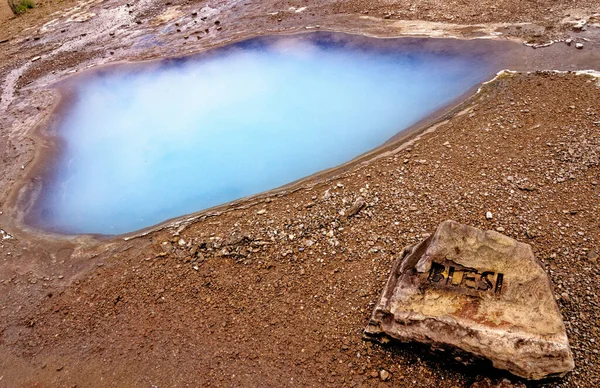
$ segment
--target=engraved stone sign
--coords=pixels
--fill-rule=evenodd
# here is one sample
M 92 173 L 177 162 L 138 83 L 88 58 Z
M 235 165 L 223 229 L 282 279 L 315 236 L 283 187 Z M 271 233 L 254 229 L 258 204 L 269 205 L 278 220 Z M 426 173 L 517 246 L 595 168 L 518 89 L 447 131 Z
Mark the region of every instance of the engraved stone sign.
M 393 266 L 391 274 L 365 331 L 368 337 L 383 340 L 392 339 L 428 343 L 437 348 L 451 348 L 491 360 L 494 366 L 528 379 L 540 379 L 551 376 L 561 376 L 573 369 L 574 364 L 564 325 L 546 273 L 534 256 L 530 246 L 493 231 L 484 231 L 451 221 L 445 221 L 439 225 L 434 234 L 421 243 L 406 248 Z

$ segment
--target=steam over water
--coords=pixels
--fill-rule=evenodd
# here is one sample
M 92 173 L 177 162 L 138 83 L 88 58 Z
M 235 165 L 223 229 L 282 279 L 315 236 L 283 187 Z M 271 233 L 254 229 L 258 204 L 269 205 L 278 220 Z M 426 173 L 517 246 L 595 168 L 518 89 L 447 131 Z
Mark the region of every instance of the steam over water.
M 147 227 L 166 220 L 271 189 L 345 162 L 380 145 L 397 133 L 461 95 L 490 74 L 485 61 L 472 59 L 467 54 L 427 52 L 413 45 L 401 46 L 378 42 L 373 47 L 332 40 L 321 35 L 253 40 L 220 49 L 194 58 L 102 71 L 81 80 L 73 89 L 74 96 L 57 129 L 62 145 L 54 171 L 45 180 L 37 206 L 38 224 L 46 229 L 69 233 L 121 234 Z

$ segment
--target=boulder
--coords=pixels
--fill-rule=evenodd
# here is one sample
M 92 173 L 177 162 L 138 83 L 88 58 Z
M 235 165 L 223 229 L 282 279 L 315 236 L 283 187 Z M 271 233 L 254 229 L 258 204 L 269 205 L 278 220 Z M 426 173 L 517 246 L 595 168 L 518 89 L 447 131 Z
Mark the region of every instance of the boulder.
M 533 380 L 564 375 L 575 367 L 564 325 L 547 274 L 534 256 L 531 247 L 494 231 L 484 231 L 452 221 L 445 221 L 439 225 L 435 233 L 420 243 L 406 248 L 393 266 L 390 276 L 365 331 L 367 337 L 386 342 L 391 338 L 405 342 L 414 341 L 431 344 L 433 348 L 452 349 L 462 354 L 489 359 L 496 368 L 504 369 L 518 376 Z

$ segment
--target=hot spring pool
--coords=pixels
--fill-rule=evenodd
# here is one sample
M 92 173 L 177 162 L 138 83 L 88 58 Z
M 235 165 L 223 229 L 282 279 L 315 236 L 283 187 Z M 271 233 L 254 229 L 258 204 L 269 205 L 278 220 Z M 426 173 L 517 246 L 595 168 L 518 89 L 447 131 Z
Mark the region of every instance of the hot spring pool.
M 457 98 L 490 75 L 490 65 L 484 57 L 448 50 L 427 51 L 416 44 L 407 44 L 392 40 L 369 45 L 377 39 L 363 38 L 356 45 L 351 38 L 334 39 L 328 33 L 253 39 L 188 58 L 96 71 L 69 85 L 69 98 L 53 133 L 60 141 L 59 151 L 43 181 L 41 193 L 36 201 L 36 224 L 44 229 L 66 233 L 120 234 L 135 231 L 170 219 L 271 189 L 345 162 L 380 145 L 402 130 Z

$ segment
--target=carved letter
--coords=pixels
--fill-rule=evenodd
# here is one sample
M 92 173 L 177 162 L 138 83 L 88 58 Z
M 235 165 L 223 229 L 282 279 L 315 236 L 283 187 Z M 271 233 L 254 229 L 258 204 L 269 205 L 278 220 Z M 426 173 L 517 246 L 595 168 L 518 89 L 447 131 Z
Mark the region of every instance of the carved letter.
M 461 286 L 464 286 L 468 288 L 472 288 L 472 289 L 476 288 L 476 277 L 470 274 L 477 273 L 477 271 L 473 269 L 467 269 L 469 268 L 465 269 L 464 268 L 461 284 Z
M 491 276 L 493 277 L 495 273 L 490 271 L 487 271 L 482 273 L 480 278 L 479 285 L 478 289 L 481 290 L 486 291 L 493 288 L 493 284 L 491 280 L 487 277 Z
M 502 273 L 498 273 L 495 290 L 495 293 L 499 294 L 502 292 L 503 280 L 503 275 Z
M 455 271 L 455 268 L 452 266 L 450 266 L 447 279 L 446 282 L 446 284 L 451 284 L 452 286 L 452 282 Z
M 442 265 L 438 263 L 432 262 L 430 272 L 428 278 L 430 282 L 436 283 L 444 279 L 445 278 L 443 274 L 445 267 Z

